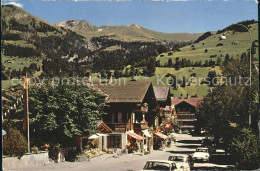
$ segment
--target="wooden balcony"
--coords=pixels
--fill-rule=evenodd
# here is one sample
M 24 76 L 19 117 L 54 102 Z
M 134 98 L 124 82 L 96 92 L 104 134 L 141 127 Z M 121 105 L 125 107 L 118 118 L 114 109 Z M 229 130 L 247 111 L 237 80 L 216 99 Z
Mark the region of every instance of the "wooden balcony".
M 148 106 L 137 106 L 133 111 L 133 112 L 138 113 L 148 113 Z
M 137 123 L 131 124 L 131 129 L 130 127 L 130 123 L 106 123 L 113 131 L 120 132 L 125 132 L 133 129 L 134 131 L 139 132 L 143 129 L 147 129 L 147 125 L 142 123 Z
M 130 130 L 130 124 L 128 123 L 106 123 L 113 131 L 120 132 L 127 132 L 125 131 Z

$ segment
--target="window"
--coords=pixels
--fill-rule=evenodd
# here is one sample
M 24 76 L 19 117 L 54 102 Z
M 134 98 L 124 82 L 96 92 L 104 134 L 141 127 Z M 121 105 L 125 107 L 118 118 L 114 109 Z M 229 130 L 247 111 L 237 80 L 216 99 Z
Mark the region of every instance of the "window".
M 121 148 L 121 134 L 109 134 L 111 135 L 107 137 L 107 147 L 110 148 Z
M 163 162 L 155 161 L 153 162 L 147 162 L 144 168 L 144 170 L 170 170 L 170 166 L 171 166 L 169 163 Z M 177 168 L 175 167 L 177 166 L 173 165 L 172 164 L 172 168 Z
M 122 113 L 120 111 L 118 114 L 118 123 L 122 123 Z

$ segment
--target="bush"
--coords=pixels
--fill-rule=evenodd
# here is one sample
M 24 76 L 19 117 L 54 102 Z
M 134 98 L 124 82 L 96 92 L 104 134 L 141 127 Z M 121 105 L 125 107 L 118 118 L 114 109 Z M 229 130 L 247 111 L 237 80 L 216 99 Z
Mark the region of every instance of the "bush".
M 213 58 L 217 57 L 217 54 L 213 54 L 215 55 L 211 55 L 210 58 Z
M 253 170 L 258 168 L 260 160 L 259 161 L 260 153 L 259 149 L 258 140 L 259 140 L 257 136 L 253 134 L 252 130 L 248 129 L 249 128 L 245 128 L 241 130 L 241 133 L 239 137 L 237 138 L 233 138 L 232 146 L 233 152 L 234 157 L 235 155 L 236 165 L 236 169 L 243 170 Z
M 193 73 L 189 76 L 192 77 L 196 77 L 196 73 Z
M 223 46 L 223 44 L 222 43 L 219 43 L 215 46 L 219 47 L 217 46 Z
M 17 130 L 13 128 L 9 128 L 6 135 L 3 136 L 3 154 L 6 155 L 17 157 L 20 159 L 27 151 L 27 142 L 24 136 Z
M 208 51 L 208 49 L 205 49 L 205 53 L 209 52 Z

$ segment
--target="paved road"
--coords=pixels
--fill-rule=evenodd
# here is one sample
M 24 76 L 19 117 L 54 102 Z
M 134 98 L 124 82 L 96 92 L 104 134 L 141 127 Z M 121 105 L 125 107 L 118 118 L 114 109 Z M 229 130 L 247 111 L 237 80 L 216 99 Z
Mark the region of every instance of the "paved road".
M 77 162 L 71 162 L 51 163 L 44 166 L 34 167 L 28 168 L 23 170 L 30 171 L 35 171 L 35 170 L 39 171 L 43 170 L 44 171 L 65 171 L 69 170 L 78 171 L 117 171 L 136 171 L 141 170 L 144 166 L 147 160 L 156 159 L 167 160 L 169 155 L 173 153 L 192 153 L 195 151 L 196 147 L 200 146 L 200 141 L 198 141 L 204 137 L 193 137 L 189 135 L 185 134 L 176 134 L 177 140 L 176 144 L 172 148 L 168 148 L 163 151 L 159 151 L 155 150 L 150 154 L 142 156 L 138 155 L 128 154 L 129 155 L 124 155 L 118 158 L 114 158 L 112 154 L 105 154 L 101 156 L 91 159 L 91 161 Z M 218 165 L 211 163 L 195 163 L 195 167 L 214 166 Z M 226 165 L 221 165 L 224 166 Z

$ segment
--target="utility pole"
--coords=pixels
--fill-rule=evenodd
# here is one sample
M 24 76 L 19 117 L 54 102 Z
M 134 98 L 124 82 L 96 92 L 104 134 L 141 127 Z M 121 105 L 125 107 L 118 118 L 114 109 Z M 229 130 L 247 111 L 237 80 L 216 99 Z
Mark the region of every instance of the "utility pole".
M 28 85 L 29 81 L 27 77 L 26 80 L 27 81 L 26 84 L 27 88 L 26 86 L 26 105 L 27 111 L 26 109 L 27 113 L 27 135 L 28 147 L 28 151 L 30 154 L 30 145 L 29 130 L 29 108 L 28 97 L 28 93 L 29 83 Z
M 28 153 L 30 153 L 30 143 L 29 128 L 29 111 L 28 96 L 29 80 L 27 77 L 27 72 L 26 75 L 24 78 L 24 88 L 25 92 L 24 105 L 24 119 L 23 130 L 24 132 L 26 128 L 27 130 L 27 137 L 28 149 Z
M 250 68 L 250 76 L 249 80 L 250 78 L 250 82 L 249 97 L 251 98 L 251 93 L 252 93 L 251 89 L 252 83 L 252 68 L 251 70 L 252 64 L 252 36 L 250 31 L 249 28 L 242 24 L 232 24 L 234 25 L 238 25 L 243 27 L 248 31 L 250 38 L 250 51 L 249 53 L 250 57 L 249 55 L 250 59 L 250 63 L 249 68 L 250 66 L 249 70 Z M 250 111 L 251 107 L 251 100 L 250 98 L 249 101 L 249 109 L 248 114 L 249 112 L 249 117 L 248 121 L 250 127 L 251 125 L 251 115 Z

